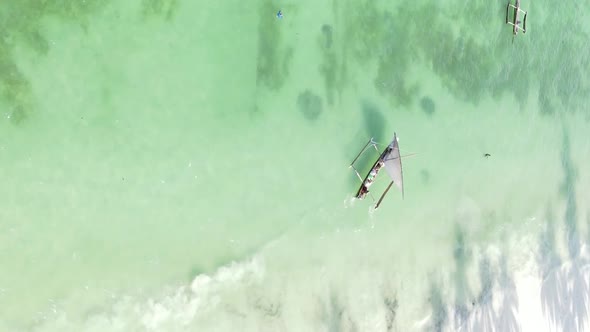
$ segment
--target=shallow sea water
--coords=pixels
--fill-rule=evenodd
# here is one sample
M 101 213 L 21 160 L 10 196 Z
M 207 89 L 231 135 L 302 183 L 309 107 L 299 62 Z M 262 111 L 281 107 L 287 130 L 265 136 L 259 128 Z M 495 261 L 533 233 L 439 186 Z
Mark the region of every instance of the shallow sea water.
M 176 0 L 46 2 L 40 1 L 0 3 L 0 267 L 0 331 L 590 331 L 590 174 L 585 167 L 589 163 L 590 5 L 522 1 L 529 14 L 526 34 L 511 38 L 510 27 L 504 24 L 505 3 L 498 1 L 446 2 L 302 1 L 209 2 Z M 387 144 L 395 131 L 404 157 L 404 199 L 393 187 L 378 211 L 372 211 L 370 200 L 352 201 L 359 182 L 347 166 L 370 137 Z M 359 163 L 365 172 L 371 161 L 367 156 Z M 285 16 L 279 20 L 275 15 L 280 8 Z

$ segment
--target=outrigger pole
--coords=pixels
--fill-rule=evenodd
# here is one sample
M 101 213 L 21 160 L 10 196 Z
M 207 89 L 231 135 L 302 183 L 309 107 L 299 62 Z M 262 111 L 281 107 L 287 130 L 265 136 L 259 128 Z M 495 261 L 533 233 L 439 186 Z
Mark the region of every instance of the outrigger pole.
M 352 162 L 349 167 L 354 167 L 353 165 L 366 149 L 369 145 L 373 145 L 377 151 L 378 151 L 375 145 L 377 144 L 374 142 L 372 136 L 370 139 L 359 153 Z
M 375 206 L 375 210 L 378 209 L 379 206 L 387 193 L 390 189 L 394 183 L 395 182 L 391 181 L 388 186 L 379 199 Z
M 376 145 L 375 141 L 374 143 L 372 136 L 370 139 L 359 153 L 354 159 L 350 165 L 349 168 L 353 168 L 356 174 L 362 182 L 364 180 L 363 179 L 354 166 L 354 164 L 357 160 L 364 152 L 368 147 L 370 145 L 372 145 L 376 150 L 378 152 Z
M 354 166 L 354 164 L 358 159 L 366 150 L 371 144 L 374 147 L 377 152 L 379 152 L 377 148 L 375 141 L 374 143 L 372 136 L 370 139 L 359 153 L 354 159 L 350 165 L 349 164 L 349 168 L 353 168 L 354 171 L 357 176 L 362 183 L 364 183 L 364 180 L 357 170 Z M 372 193 L 368 192 L 368 193 L 374 201 L 375 199 Z

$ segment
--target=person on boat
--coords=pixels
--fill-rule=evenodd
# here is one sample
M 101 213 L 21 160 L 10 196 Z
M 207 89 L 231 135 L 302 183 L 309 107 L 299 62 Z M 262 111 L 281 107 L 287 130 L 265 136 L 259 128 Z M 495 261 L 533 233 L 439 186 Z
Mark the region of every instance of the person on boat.
M 376 171 L 379 171 L 382 167 L 384 164 L 383 160 L 379 160 L 376 165 L 375 168 Z
M 369 178 L 371 178 L 371 179 L 375 177 L 377 173 L 378 169 L 377 168 L 373 168 L 370 172 L 369 174 Z
M 360 190 L 358 197 L 359 198 L 361 199 L 365 197 L 368 193 L 369 192 L 367 187 L 364 185 L 363 185 Z

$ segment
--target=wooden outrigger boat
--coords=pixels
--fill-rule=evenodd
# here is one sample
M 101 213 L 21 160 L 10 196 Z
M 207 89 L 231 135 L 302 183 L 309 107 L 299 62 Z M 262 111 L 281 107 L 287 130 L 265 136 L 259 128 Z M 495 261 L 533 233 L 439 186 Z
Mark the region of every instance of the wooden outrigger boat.
M 506 8 L 506 24 L 512 25 L 513 29 L 513 41 L 519 30 L 522 30 L 523 33 L 526 33 L 526 22 L 527 12 L 520 8 L 520 0 L 515 0 L 515 4 L 513 6 L 509 1 Z M 510 8 L 514 9 L 513 10 L 512 21 L 509 21 L 509 16 Z M 523 21 L 519 21 L 519 14 L 524 14 Z M 519 24 L 522 23 L 522 26 Z
M 361 183 L 359 188 L 356 193 L 355 198 L 362 200 L 369 194 L 375 200 L 369 190 L 370 186 L 374 183 L 376 177 L 380 170 L 384 168 L 390 177 L 391 181 L 385 190 L 375 204 L 375 209 L 377 209 L 383 200 L 383 199 L 394 183 L 402 193 L 402 199 L 404 194 L 403 185 L 403 174 L 398 140 L 396 135 L 394 132 L 394 137 L 391 143 L 380 153 L 378 158 L 374 163 L 370 170 L 363 179 L 354 165 L 354 164 L 359 158 L 368 148 L 373 147 L 379 153 L 376 142 L 374 142 L 372 137 L 355 158 L 350 165 L 354 170 Z

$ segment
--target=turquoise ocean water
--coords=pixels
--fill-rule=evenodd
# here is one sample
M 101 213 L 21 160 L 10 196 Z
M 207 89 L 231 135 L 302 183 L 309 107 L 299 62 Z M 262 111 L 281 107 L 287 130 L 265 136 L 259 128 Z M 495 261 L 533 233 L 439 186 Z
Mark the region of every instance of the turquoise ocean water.
M 528 11 L 527 32 L 512 39 L 503 1 L 286 1 L 114 0 L 58 1 L 26 0 L 0 2 L 0 331 L 590 331 L 590 173 L 590 4 L 523 0 L 522 7 Z M 351 200 L 359 184 L 348 165 L 370 137 L 387 144 L 396 131 L 403 155 L 417 153 L 403 160 L 405 196 L 393 188 L 378 211 L 371 210 L 371 202 Z M 364 157 L 359 164 L 365 172 L 371 160 Z

